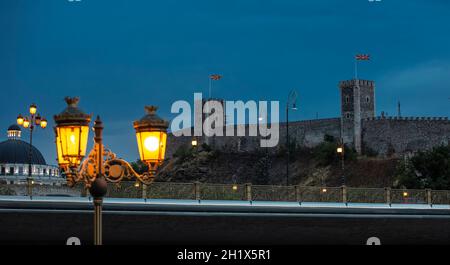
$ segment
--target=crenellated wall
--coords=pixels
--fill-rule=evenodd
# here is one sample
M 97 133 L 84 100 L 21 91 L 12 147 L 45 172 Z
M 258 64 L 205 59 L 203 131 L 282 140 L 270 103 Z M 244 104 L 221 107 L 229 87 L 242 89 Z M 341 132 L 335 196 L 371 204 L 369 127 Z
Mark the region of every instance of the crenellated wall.
M 381 155 L 387 155 L 391 153 L 403 154 L 404 153 L 415 152 L 419 150 L 426 150 L 442 144 L 448 144 L 450 140 L 450 121 L 445 117 L 377 117 L 363 120 L 363 130 L 362 134 L 363 138 L 363 148 L 367 147 L 378 152 Z
M 377 152 L 383 156 L 393 153 L 401 154 L 406 153 L 429 149 L 436 146 L 450 143 L 450 120 L 446 117 L 375 117 L 362 120 L 362 139 L 363 151 L 368 148 Z M 325 135 L 330 135 L 338 139 L 340 138 L 340 118 L 331 118 L 329 119 L 323 119 L 294 122 L 289 123 L 289 132 L 291 141 L 301 146 L 313 147 L 319 144 L 323 141 Z M 249 137 L 251 136 L 240 137 L 236 136 L 232 137 L 211 137 L 210 147 L 233 152 L 240 151 L 254 151 L 260 148 L 260 137 Z M 176 150 L 182 146 L 190 146 L 193 137 L 176 137 L 169 135 L 166 157 L 171 157 Z M 285 146 L 286 142 L 286 124 L 281 122 L 279 133 L 279 143 L 277 147 L 270 149 L 273 151 Z M 205 142 L 203 137 L 197 137 L 198 143 L 200 145 Z M 248 124 L 245 129 L 248 133 Z

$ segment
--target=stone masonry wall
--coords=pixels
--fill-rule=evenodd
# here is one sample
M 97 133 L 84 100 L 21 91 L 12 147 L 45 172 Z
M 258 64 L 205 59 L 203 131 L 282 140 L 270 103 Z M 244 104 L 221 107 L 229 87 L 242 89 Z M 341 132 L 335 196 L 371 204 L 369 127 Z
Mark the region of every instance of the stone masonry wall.
M 401 154 L 430 149 L 441 144 L 448 144 L 450 141 L 450 121 L 446 118 L 404 117 L 400 118 L 394 117 L 379 117 L 375 118 L 362 120 L 362 133 L 363 151 L 370 148 L 383 156 L 393 153 Z M 333 136 L 338 139 L 340 136 L 340 118 L 332 118 L 330 119 L 324 119 L 293 122 L 289 124 L 290 139 L 293 144 L 294 140 L 299 146 L 313 147 L 321 143 L 326 134 Z M 210 141 L 213 148 L 234 152 L 239 151 L 254 151 L 260 148 L 260 137 L 251 137 L 247 136 L 243 137 L 233 136 L 235 137 L 211 137 Z M 190 146 L 193 137 L 175 137 L 169 134 L 166 156 L 168 158 L 172 157 L 174 152 L 182 146 Z M 279 134 L 280 139 L 277 147 L 270 149 L 274 151 L 285 146 L 286 142 L 286 124 L 281 122 Z M 198 144 L 201 145 L 204 141 L 204 137 L 198 137 Z M 248 133 L 248 124 L 246 127 Z
M 339 138 L 340 136 L 340 118 L 332 118 L 330 119 L 322 119 L 292 122 L 289 123 L 289 133 L 291 143 L 295 143 L 300 146 L 313 147 L 321 143 L 323 140 L 326 134 Z M 259 136 L 255 137 L 245 136 L 241 137 L 236 136 L 232 137 L 223 137 L 217 136 L 215 137 L 210 137 L 210 145 L 218 149 L 235 152 L 238 151 L 254 151 L 260 148 L 260 142 L 261 138 Z M 188 136 L 176 137 L 169 133 L 168 139 L 166 155 L 167 158 L 171 158 L 176 150 L 183 146 L 190 146 L 193 138 Z M 280 148 L 285 146 L 286 142 L 286 123 L 281 123 L 279 130 L 279 142 L 277 147 L 271 148 L 272 151 L 276 151 Z M 204 137 L 197 137 L 198 143 L 200 146 L 205 141 Z M 246 125 L 246 136 L 248 134 L 249 125 Z
M 382 117 L 363 120 L 363 149 L 367 147 L 378 152 L 381 155 L 386 155 L 393 152 L 400 154 L 414 152 L 421 150 L 426 150 L 442 144 L 448 144 L 450 140 L 450 121 L 446 118 L 434 118 L 414 117 L 412 118 Z

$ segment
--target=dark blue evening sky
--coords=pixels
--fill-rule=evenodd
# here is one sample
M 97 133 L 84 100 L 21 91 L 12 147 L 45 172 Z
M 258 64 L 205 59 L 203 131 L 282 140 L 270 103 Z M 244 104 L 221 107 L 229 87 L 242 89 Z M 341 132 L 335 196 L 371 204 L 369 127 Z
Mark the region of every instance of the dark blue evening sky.
M 29 103 L 36 102 L 41 113 L 51 120 L 49 127 L 36 133 L 36 146 L 42 151 L 48 162 L 54 164 L 55 158 L 52 115 L 61 111 L 66 106 L 62 99 L 67 95 L 80 96 L 82 108 L 89 113 L 101 115 L 105 123 L 105 143 L 125 159 L 133 160 L 138 157 L 132 121 L 144 115 L 143 105 L 152 104 L 160 105 L 160 115 L 168 119 L 175 117 L 170 112 L 171 103 L 180 99 L 192 101 L 194 91 L 207 93 L 209 73 L 220 73 L 224 78 L 214 85 L 213 96 L 234 100 L 280 100 L 284 106 L 288 92 L 294 88 L 300 93 L 300 111 L 291 115 L 294 120 L 316 118 L 339 116 L 339 98 L 338 81 L 353 78 L 353 58 L 356 53 L 369 53 L 373 60 L 360 66 L 360 77 L 377 81 L 377 112 L 385 111 L 395 115 L 397 101 L 401 100 L 403 116 L 450 116 L 450 0 L 384 0 L 378 3 L 371 3 L 366 0 L 201 0 L 178 1 L 120 0 L 83 0 L 79 2 L 64 0 L 0 0 L 0 83 L 1 95 L 0 130 L 5 131 L 19 113 L 25 114 Z

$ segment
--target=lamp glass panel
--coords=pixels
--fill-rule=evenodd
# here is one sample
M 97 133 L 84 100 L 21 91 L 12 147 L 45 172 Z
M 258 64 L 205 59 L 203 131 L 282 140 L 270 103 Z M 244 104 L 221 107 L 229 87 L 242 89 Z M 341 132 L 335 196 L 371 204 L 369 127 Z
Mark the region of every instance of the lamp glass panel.
M 58 164 L 61 166 L 66 165 L 70 162 L 66 160 L 63 157 L 61 143 L 60 137 L 58 136 L 56 136 L 56 142 L 57 154 L 57 158 Z
M 155 131 L 150 132 L 137 132 L 136 134 L 138 146 L 139 151 L 141 160 L 147 162 L 161 162 L 164 158 L 166 146 L 167 136 L 166 132 Z
M 60 139 L 61 150 L 62 156 L 64 160 L 68 160 L 71 164 L 75 165 L 79 165 L 81 161 L 80 160 L 86 155 L 86 151 L 89 132 L 89 126 L 63 126 L 58 128 L 58 135 Z

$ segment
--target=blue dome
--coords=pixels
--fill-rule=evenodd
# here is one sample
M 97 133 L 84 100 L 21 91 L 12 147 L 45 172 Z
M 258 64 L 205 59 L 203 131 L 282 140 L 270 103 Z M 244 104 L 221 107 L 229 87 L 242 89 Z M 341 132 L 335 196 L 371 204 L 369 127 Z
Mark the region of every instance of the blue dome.
M 0 164 L 29 164 L 29 150 L 30 146 L 29 143 L 23 141 L 18 139 L 10 139 L 0 143 Z M 46 165 L 46 161 L 38 149 L 33 146 L 31 150 L 32 156 L 32 165 Z
M 15 124 L 11 125 L 8 129 L 8 131 L 21 131 L 21 129 L 18 125 Z

